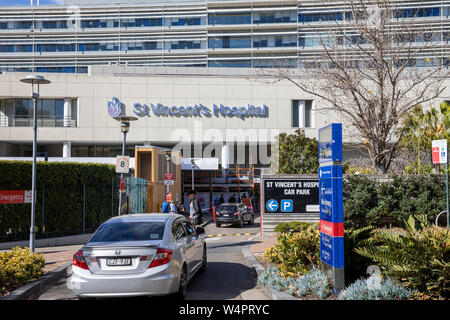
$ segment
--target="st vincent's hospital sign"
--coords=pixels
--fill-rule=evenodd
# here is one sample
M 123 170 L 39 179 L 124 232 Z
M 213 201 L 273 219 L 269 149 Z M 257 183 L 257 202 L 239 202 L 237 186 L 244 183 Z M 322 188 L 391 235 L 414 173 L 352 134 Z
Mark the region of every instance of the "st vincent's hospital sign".
M 213 117 L 211 116 L 220 117 L 228 117 L 232 118 L 235 117 L 243 119 L 252 117 L 265 118 L 269 117 L 269 111 L 266 105 L 259 106 L 249 105 L 247 107 L 241 106 L 226 106 L 222 104 L 216 105 L 214 103 L 211 109 L 206 106 L 201 104 L 196 104 L 192 106 L 166 106 L 160 103 L 147 105 L 139 103 L 133 103 L 133 113 L 140 117 L 155 115 L 156 116 L 173 116 L 180 117 L 178 116 L 193 117 Z

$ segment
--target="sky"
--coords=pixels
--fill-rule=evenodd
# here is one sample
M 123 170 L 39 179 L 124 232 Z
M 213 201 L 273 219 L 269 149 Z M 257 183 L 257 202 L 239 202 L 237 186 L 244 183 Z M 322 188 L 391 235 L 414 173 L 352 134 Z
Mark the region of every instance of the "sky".
M 4 6 L 19 5 L 23 6 L 24 5 L 30 5 L 30 0 L 0 0 L 0 6 Z M 63 4 L 64 0 L 40 0 L 40 4 L 42 5 L 55 4 Z M 35 4 L 36 6 L 37 0 L 32 0 L 34 1 L 34 6 Z

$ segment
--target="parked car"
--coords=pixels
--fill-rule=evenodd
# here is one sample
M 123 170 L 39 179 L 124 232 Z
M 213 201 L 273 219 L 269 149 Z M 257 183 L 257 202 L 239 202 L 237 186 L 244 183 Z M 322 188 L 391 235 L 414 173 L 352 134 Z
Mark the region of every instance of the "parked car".
M 207 263 L 206 246 L 203 235 L 205 231 L 202 227 L 194 227 L 188 219 L 178 214 L 158 214 L 137 214 L 120 216 L 110 219 L 101 225 L 88 241 L 73 257 L 72 274 L 67 285 L 79 299 L 96 297 L 137 296 L 156 296 L 173 294 L 179 298 L 184 299 L 189 281 L 198 271 L 205 272 Z
M 252 210 L 251 210 L 245 205 L 241 203 L 226 203 L 228 204 L 223 204 L 217 207 L 215 211 L 215 216 L 216 226 L 219 227 L 223 224 L 231 224 L 235 225 L 239 227 L 243 227 L 244 223 L 246 222 L 250 225 L 254 223 L 254 214 Z

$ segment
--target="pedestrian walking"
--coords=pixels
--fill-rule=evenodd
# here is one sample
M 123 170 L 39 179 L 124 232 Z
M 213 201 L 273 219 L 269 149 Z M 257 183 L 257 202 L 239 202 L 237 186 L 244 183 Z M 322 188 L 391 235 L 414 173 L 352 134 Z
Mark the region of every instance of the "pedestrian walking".
M 189 218 L 191 219 L 192 223 L 196 225 L 202 223 L 202 214 L 201 207 L 199 201 L 196 197 L 196 190 L 192 190 L 188 192 L 188 196 L 190 200 L 189 211 Z
M 229 203 L 236 203 L 236 194 L 233 194 L 229 199 Z
M 248 207 L 249 207 L 253 206 L 251 205 L 251 201 L 249 197 L 248 198 L 246 193 L 244 193 L 242 198 L 241 201 L 244 204 Z
M 169 208 L 169 212 L 172 213 L 176 213 L 177 210 L 176 209 L 175 203 L 172 201 L 170 201 Z
M 177 213 L 181 215 L 186 215 L 186 212 L 184 206 L 181 201 L 179 201 L 177 206 L 176 207 Z
M 161 205 L 161 212 L 164 213 L 168 213 L 169 211 L 169 203 L 166 199 Z

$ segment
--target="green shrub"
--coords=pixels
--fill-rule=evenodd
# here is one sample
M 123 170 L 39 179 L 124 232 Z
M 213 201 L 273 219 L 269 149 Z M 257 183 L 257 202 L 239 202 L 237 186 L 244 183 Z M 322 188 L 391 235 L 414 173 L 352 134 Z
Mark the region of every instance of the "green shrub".
M 429 295 L 443 297 L 447 298 L 450 297 L 450 233 L 447 229 L 429 226 L 425 216 L 419 218 L 420 226 L 417 226 L 416 220 L 411 217 L 405 223 L 405 228 L 406 234 L 394 234 L 384 231 L 375 233 L 373 238 L 361 242 L 361 246 L 355 249 L 356 253 L 369 258 L 378 263 L 384 275 L 405 283 L 407 286 Z
M 365 176 L 356 175 L 354 176 L 349 176 L 344 180 L 343 185 L 344 211 L 344 228 L 360 228 L 365 227 L 369 224 L 367 217 L 371 209 L 377 206 L 378 200 L 376 189 L 376 182 L 365 177 Z
M 409 215 L 423 214 L 427 214 L 431 222 L 436 215 L 446 208 L 445 182 L 442 177 L 433 175 L 429 176 L 392 176 L 391 181 L 383 182 L 378 182 L 369 179 L 363 176 L 355 175 L 357 176 L 347 176 L 344 180 L 344 224 L 345 228 L 360 228 L 368 226 L 379 227 L 391 226 L 398 227 L 402 226 L 403 220 L 407 219 Z
M 403 300 L 412 298 L 414 294 L 412 290 L 403 287 L 397 284 L 391 279 L 383 279 L 379 274 L 375 273 L 366 279 L 360 279 L 353 283 L 338 294 L 338 300 Z
M 317 153 L 318 151 L 318 140 L 314 138 L 309 138 L 305 136 L 305 131 L 302 129 L 296 129 L 293 134 L 282 133 L 276 138 L 278 148 L 274 148 L 271 159 L 271 164 L 277 173 L 296 174 L 304 174 L 313 173 L 317 174 L 319 165 Z
M 23 249 L 16 247 L 10 251 L 4 252 L 0 252 L 0 295 L 6 294 L 14 290 L 32 280 L 39 278 L 43 275 L 43 270 L 45 266 L 45 260 L 42 254 L 33 253 L 27 248 Z
M 319 254 L 320 240 L 320 236 L 317 223 L 309 226 L 301 232 L 295 233 L 282 233 L 278 236 L 277 243 L 273 246 L 266 249 L 265 256 L 270 262 L 277 264 L 280 271 L 283 276 L 295 276 L 303 274 L 310 270 L 314 265 L 318 265 L 320 258 Z
M 294 222 L 285 223 L 281 223 L 277 225 L 274 229 L 274 232 L 280 232 L 278 233 L 287 232 L 299 232 L 305 229 L 311 225 L 313 223 L 304 222 L 292 221 Z
M 344 229 L 344 248 L 345 278 L 345 282 L 349 284 L 360 278 L 361 276 L 365 275 L 368 266 L 375 263 L 369 258 L 359 255 L 353 250 L 358 247 L 365 241 L 372 237 L 373 227 L 368 226 L 364 228 L 358 229 Z
M 83 185 L 85 185 L 86 199 L 86 232 L 93 232 L 99 224 L 111 216 L 111 193 L 118 190 L 115 169 L 114 165 L 98 164 L 88 164 L 61 162 L 37 162 L 36 187 L 37 192 L 36 207 L 36 225 L 39 229 L 37 238 L 43 233 L 42 226 L 44 224 L 46 234 L 57 235 L 66 235 L 80 233 L 82 229 L 83 203 Z M 27 239 L 30 226 L 30 204 L 0 204 L 0 231 L 1 241 Z M 4 190 L 31 190 L 32 161 L 0 161 L 0 188 Z M 44 221 L 42 221 L 42 202 L 44 206 Z

